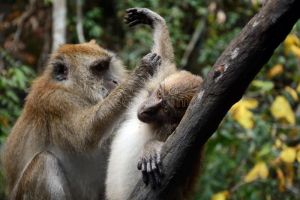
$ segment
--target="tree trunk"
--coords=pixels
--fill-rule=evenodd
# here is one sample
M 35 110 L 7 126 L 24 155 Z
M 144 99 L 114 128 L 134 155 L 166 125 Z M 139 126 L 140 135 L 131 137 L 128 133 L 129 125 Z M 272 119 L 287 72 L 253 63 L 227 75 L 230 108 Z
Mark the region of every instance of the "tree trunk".
M 53 39 L 52 44 L 52 52 L 56 50 L 59 46 L 59 45 L 67 43 L 66 42 L 66 14 L 67 10 L 66 5 L 66 0 L 53 0 L 53 5 L 52 18 L 53 22 L 52 27 L 52 34 Z
M 76 0 L 76 29 L 79 42 L 80 43 L 84 43 L 85 41 L 84 33 L 83 28 L 83 21 L 82 10 L 83 4 L 82 0 Z
M 161 183 L 161 187 L 155 190 L 145 186 L 141 180 L 136 186 L 129 199 L 134 200 L 134 199 L 141 200 L 147 199 L 151 200 L 164 199 L 168 199 L 169 194 L 176 190 L 180 189 L 180 183 L 185 181 L 189 176 L 190 168 L 198 157 L 197 153 L 218 127 L 221 121 L 231 106 L 239 100 L 245 92 L 250 83 L 263 66 L 270 58 L 277 47 L 285 38 L 299 18 L 300 14 L 299 10 L 300 4 L 300 0 L 269 0 L 259 13 L 255 15 L 243 29 L 239 35 L 232 41 L 216 62 L 204 82 L 204 86 L 200 90 L 191 103 L 184 117 L 172 136 L 165 143 L 162 155 L 165 175 Z

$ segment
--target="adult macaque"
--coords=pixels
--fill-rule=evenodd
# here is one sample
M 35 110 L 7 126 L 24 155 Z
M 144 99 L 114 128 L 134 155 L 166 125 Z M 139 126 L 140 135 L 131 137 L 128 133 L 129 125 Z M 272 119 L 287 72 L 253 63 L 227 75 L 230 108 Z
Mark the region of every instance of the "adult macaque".
M 153 29 L 154 45 L 151 52 L 161 55 L 162 63 L 159 67 L 156 74 L 146 83 L 146 87 L 139 93 L 130 106 L 126 115 L 125 120 L 117 131 L 111 147 L 111 152 L 109 160 L 106 183 L 106 198 L 109 200 L 121 200 L 128 199 L 131 193 L 141 176 L 146 184 L 150 182 L 153 187 L 159 186 L 161 174 L 161 170 L 160 151 L 164 142 L 177 126 L 184 114 L 192 98 L 202 85 L 202 78 L 185 71 L 177 71 L 173 60 L 174 56 L 172 45 L 170 41 L 168 29 L 164 20 L 161 16 L 146 8 L 133 8 L 128 10 L 126 19 L 128 24 L 132 26 L 139 24 L 149 24 Z M 181 183 L 182 190 L 174 192 L 174 198 L 170 196 L 170 199 L 184 199 L 187 195 L 185 189 L 191 191 L 196 182 L 190 179 L 187 183 Z M 195 166 L 196 174 L 199 165 Z M 142 169 L 142 174 L 138 171 Z
M 99 192 L 103 178 L 99 169 L 99 160 L 101 156 L 99 148 L 99 142 L 104 136 L 109 135 L 132 99 L 143 86 L 148 77 L 152 75 L 161 62 L 159 55 L 152 53 L 147 55 L 141 60 L 140 65 L 128 78 L 124 67 L 114 54 L 102 48 L 93 42 L 72 45 L 68 44 L 61 46 L 51 57 L 44 73 L 33 82 L 30 92 L 27 97 L 23 111 L 8 137 L 3 157 L 3 163 L 6 175 L 10 199 L 27 199 L 31 200 L 62 199 L 99 199 Z

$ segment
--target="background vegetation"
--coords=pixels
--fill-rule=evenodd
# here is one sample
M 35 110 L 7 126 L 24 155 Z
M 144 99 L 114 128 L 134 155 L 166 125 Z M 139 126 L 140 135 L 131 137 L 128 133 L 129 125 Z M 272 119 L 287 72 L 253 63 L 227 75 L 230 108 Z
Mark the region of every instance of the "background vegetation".
M 300 199 L 300 108 L 299 104 L 300 86 L 300 22 L 298 22 L 283 44 L 275 51 L 273 57 L 252 83 L 243 99 L 232 108 L 214 136 L 210 139 L 206 147 L 205 160 L 197 189 L 197 195 L 195 199 L 211 199 L 215 200 L 236 199 L 254 200 L 263 199 L 283 199 L 287 200 Z M 183 0 L 179 1 L 167 0 L 162 1 L 154 0 L 147 1 L 127 0 L 96 1 L 86 0 L 82 3 L 84 36 L 87 40 L 96 39 L 99 44 L 116 52 L 131 69 L 141 57 L 148 52 L 151 45 L 151 34 L 148 28 L 129 29 L 121 22 L 125 9 L 132 7 L 149 7 L 164 16 L 169 26 L 178 66 L 205 76 L 216 59 L 232 39 L 239 33 L 241 29 L 263 4 L 263 0 L 241 0 L 237 1 L 229 0 L 224 1 L 216 0 L 209 1 L 201 0 Z M 52 0 L 46 0 L 42 1 L 0 0 L 0 142 L 1 146 L 19 115 L 31 81 L 42 71 L 51 48 L 51 26 Z M 78 43 L 78 37 L 76 33 L 76 8 L 75 1 L 69 0 L 67 6 L 68 11 L 67 20 L 67 43 Z M 3 182 L 1 177 L 1 196 L 4 197 Z

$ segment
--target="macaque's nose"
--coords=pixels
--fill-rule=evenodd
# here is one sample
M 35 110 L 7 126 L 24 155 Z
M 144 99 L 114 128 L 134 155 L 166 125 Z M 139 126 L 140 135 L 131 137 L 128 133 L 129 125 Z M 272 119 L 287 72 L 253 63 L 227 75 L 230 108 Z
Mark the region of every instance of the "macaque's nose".
M 116 80 L 112 80 L 112 81 L 115 85 L 119 85 L 119 82 Z
M 147 123 L 152 122 L 155 118 L 155 116 L 160 108 L 160 101 L 158 102 L 153 102 L 150 104 L 144 104 L 138 111 L 138 119 L 142 121 L 143 122 Z

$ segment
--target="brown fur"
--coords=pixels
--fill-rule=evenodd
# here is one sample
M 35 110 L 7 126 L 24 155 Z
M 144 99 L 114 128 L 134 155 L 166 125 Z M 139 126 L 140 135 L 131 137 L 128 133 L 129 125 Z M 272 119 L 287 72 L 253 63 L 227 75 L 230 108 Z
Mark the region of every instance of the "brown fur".
M 16 123 L 7 139 L 6 145 L 3 157 L 3 163 L 7 180 L 9 194 L 15 186 L 18 180 L 22 180 L 17 184 L 24 187 L 24 183 L 35 183 L 39 177 L 30 175 L 34 171 L 39 172 L 44 164 L 45 159 L 38 159 L 40 163 L 36 164 L 36 159 L 32 157 L 38 153 L 54 149 L 58 150 L 63 155 L 72 152 L 79 155 L 88 155 L 96 149 L 102 137 L 110 133 L 110 129 L 116 124 L 129 103 L 139 89 L 142 88 L 145 81 L 154 70 L 156 66 L 152 65 L 148 59 L 143 59 L 140 65 L 132 74 L 129 78 L 124 81 L 127 75 L 123 65 L 112 53 L 100 47 L 94 42 L 79 44 L 73 45 L 69 44 L 61 46 L 51 57 L 47 66 L 43 74 L 34 81 L 27 97 L 25 105 L 21 115 Z M 122 83 L 106 97 L 102 92 L 104 88 L 103 84 L 106 80 L 96 77 L 90 71 L 90 65 L 93 61 L 110 58 L 108 77 L 112 76 Z M 57 81 L 53 77 L 55 63 L 63 63 L 68 69 L 68 78 L 64 81 Z M 23 190 L 15 189 L 15 191 L 31 192 L 29 186 Z M 49 194 L 44 193 L 46 199 L 48 199 Z M 52 152 L 53 156 L 57 157 L 54 152 Z M 93 177 L 92 171 L 90 176 Z
M 186 108 L 193 97 L 198 90 L 203 81 L 201 77 L 199 76 L 194 75 L 189 72 L 181 70 L 174 74 L 169 76 L 161 83 L 161 87 L 164 91 L 163 92 L 167 97 L 167 98 L 175 108 L 185 107 Z

